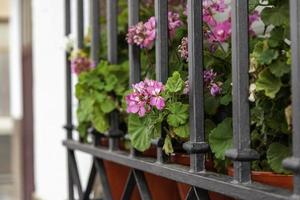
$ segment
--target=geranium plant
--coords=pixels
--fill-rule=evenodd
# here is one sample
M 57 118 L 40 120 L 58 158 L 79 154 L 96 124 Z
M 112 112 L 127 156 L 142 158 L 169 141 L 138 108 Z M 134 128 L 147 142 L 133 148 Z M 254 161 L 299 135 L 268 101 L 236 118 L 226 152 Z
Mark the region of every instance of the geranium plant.
M 251 38 L 250 43 L 251 48 L 250 65 L 249 73 L 250 77 L 250 83 L 249 98 L 251 109 L 251 133 L 252 147 L 260 153 L 260 160 L 252 162 L 252 169 L 259 171 L 272 171 L 278 173 L 290 173 L 282 168 L 282 160 L 291 154 L 291 132 L 290 79 L 290 67 L 289 54 L 290 50 L 289 33 L 289 24 L 288 1 L 271 1 L 260 3 L 260 1 L 252 1 L 252 7 L 263 6 L 260 14 L 262 19 L 264 31 Z M 225 162 L 225 151 L 232 147 L 232 118 L 226 118 L 212 130 L 209 136 L 209 140 L 212 150 L 215 154 L 216 158 Z
M 106 133 L 109 128 L 108 115 L 116 109 L 123 113 L 122 101 L 126 100 L 126 110 L 129 115 L 128 122 L 128 131 L 133 146 L 140 151 L 144 151 L 149 148 L 153 139 L 160 138 L 162 130 L 165 134 L 163 150 L 167 153 L 175 152 L 175 142 L 183 143 L 189 139 L 188 70 L 188 49 L 186 0 L 169 0 L 168 26 L 169 40 L 169 70 L 172 75 L 165 84 L 154 80 L 155 74 L 155 56 L 156 20 L 154 16 L 153 0 L 145 0 L 141 2 L 140 22 L 133 26 L 127 28 L 127 13 L 125 1 L 120 1 L 121 11 L 120 16 L 120 58 L 125 61 L 118 65 L 111 65 L 103 61 L 96 67 L 89 59 L 89 45 L 85 45 L 84 51 L 74 53 L 71 57 L 72 71 L 78 75 L 78 82 L 76 86 L 76 96 L 79 101 L 77 113 L 79 125 L 78 129 L 82 136 L 86 137 L 86 129 L 92 126 L 102 133 Z M 279 173 L 290 173 L 283 169 L 281 163 L 283 158 L 287 157 L 291 151 L 291 132 L 290 67 L 290 53 L 288 1 L 268 0 L 270 1 L 250 0 L 249 7 L 250 61 L 249 71 L 250 83 L 249 98 L 251 113 L 251 136 L 252 148 L 256 149 L 261 155 L 260 160 L 253 162 L 252 170 L 271 171 Z M 229 0 L 203 0 L 204 62 L 204 86 L 205 132 L 213 154 L 216 168 L 220 169 L 228 166 L 231 162 L 225 158 L 225 151 L 232 148 L 232 91 L 231 68 L 231 9 Z M 126 43 L 137 46 L 141 49 L 142 77 L 143 81 L 132 85 L 132 90 L 127 94 L 128 75 L 127 50 Z M 105 52 L 105 41 L 101 45 L 101 52 Z M 99 57 L 104 58 L 106 53 L 102 53 Z
M 124 93 L 127 89 L 128 77 L 128 62 L 125 62 L 120 65 L 112 65 L 102 60 L 97 67 L 81 72 L 78 77 L 78 82 L 76 85 L 76 96 L 79 102 L 77 110 L 78 130 L 81 135 L 84 139 L 87 135 L 87 130 L 89 127 L 93 127 L 101 133 L 105 133 L 109 130 L 110 124 L 109 119 L 109 115 L 112 111 L 117 110 L 122 111 L 122 98 Z
M 173 153 L 172 138 L 186 139 L 189 135 L 188 116 L 188 105 L 186 102 L 187 87 L 185 81 L 183 80 L 178 72 L 174 72 L 165 85 L 163 83 L 153 80 L 146 79 L 132 86 L 132 92 L 126 96 L 127 112 L 131 113 L 129 117 L 129 129 L 128 131 L 130 135 L 132 145 L 137 149 L 141 151 L 144 151 L 150 147 L 152 140 L 160 137 L 161 129 L 166 132 L 166 135 L 163 148 L 166 153 Z
M 253 170 L 273 171 L 280 173 L 289 173 L 281 167 L 281 160 L 290 154 L 291 129 L 290 84 L 290 57 L 288 7 L 288 1 L 266 1 L 252 0 L 249 4 L 249 23 L 251 62 L 249 71 L 250 81 L 249 99 L 251 108 L 251 127 L 252 145 L 261 155 L 260 160 L 253 162 Z M 228 166 L 229 162 L 225 157 L 225 151 L 232 148 L 232 111 L 231 55 L 231 24 L 230 1 L 220 0 L 203 0 L 204 53 L 205 115 L 205 128 L 208 141 L 214 154 L 216 167 Z M 167 134 L 164 149 L 168 153 L 173 152 L 172 144 L 170 139 L 185 140 L 188 136 L 188 112 L 184 115 L 185 123 L 180 125 L 186 127 L 179 130 L 177 126 L 168 120 L 168 116 L 172 113 L 169 105 L 171 101 L 166 94 L 171 92 L 167 88 L 168 81 L 161 92 L 161 96 L 164 100 L 165 108 L 159 109 L 149 101 L 149 105 L 141 103 L 138 111 L 136 107 L 131 106 L 127 96 L 128 113 L 137 113 L 130 116 L 129 125 L 129 133 L 131 134 L 133 146 L 140 150 L 146 150 L 150 145 L 151 139 L 158 138 L 161 125 Z M 169 27 L 170 71 L 178 71 L 176 76 L 181 75 L 186 80 L 187 76 L 188 48 L 186 14 L 187 16 L 186 1 L 169 1 Z M 143 66 L 147 66 L 143 75 L 150 78 L 154 76 L 149 72 L 153 66 L 147 63 L 154 63 L 153 47 L 155 38 L 155 20 L 150 11 L 153 7 L 153 2 L 147 1 L 145 5 L 148 9 L 143 16 L 146 22 L 142 22 L 128 29 L 127 42 L 138 46 L 142 49 L 142 61 L 146 60 Z M 187 96 L 182 95 L 183 87 L 181 93 L 176 93 L 176 101 L 171 104 L 186 105 L 180 108 L 183 114 L 187 108 Z M 176 30 L 170 33 L 170 13 L 176 13 Z M 133 86 L 133 92 L 138 89 Z

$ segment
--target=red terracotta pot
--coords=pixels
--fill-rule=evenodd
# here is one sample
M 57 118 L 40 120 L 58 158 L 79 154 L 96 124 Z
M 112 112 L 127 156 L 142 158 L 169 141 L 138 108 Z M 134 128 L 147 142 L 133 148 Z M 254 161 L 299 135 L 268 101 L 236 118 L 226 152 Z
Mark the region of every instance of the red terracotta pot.
M 177 184 L 175 181 L 161 177 L 161 176 L 154 175 L 149 173 L 144 173 L 151 195 L 152 199 L 157 200 L 180 200 L 179 194 L 177 188 Z M 152 147 L 144 152 L 143 151 L 143 156 L 149 157 L 156 158 L 156 149 L 153 145 Z
M 148 173 L 145 173 L 145 177 L 153 200 L 180 200 L 180 197 L 178 191 L 176 182 L 165 178 Z
M 176 155 L 172 156 L 172 161 L 175 163 L 187 166 L 191 165 L 190 164 L 190 156 L 186 154 L 174 154 Z M 177 182 L 177 186 L 181 200 L 185 200 L 189 190 L 191 186 L 183 183 Z M 233 200 L 233 198 L 228 197 L 218 193 L 213 192 L 209 192 L 209 196 L 210 200 Z M 212 159 L 208 159 L 205 163 L 206 169 L 209 171 L 216 171 L 213 165 L 213 161 Z
M 104 165 L 105 167 L 108 180 L 112 195 L 113 200 L 117 200 L 121 199 L 122 194 L 124 190 L 125 186 L 130 170 L 128 167 L 121 165 L 105 160 L 104 161 Z M 139 200 L 141 199 L 136 185 L 135 187 L 132 196 L 130 200 Z
M 180 200 L 176 182 L 165 178 L 148 173 L 144 173 L 147 184 L 151 194 L 152 199 L 159 200 Z M 120 199 L 124 189 L 128 175 L 129 175 L 130 168 L 119 164 L 104 160 L 104 163 L 109 183 L 114 200 L 118 200 Z M 156 157 L 156 148 L 153 147 L 143 153 L 144 156 L 151 157 Z M 135 186 L 131 200 L 141 200 L 137 187 Z M 107 138 L 103 138 L 99 143 L 103 146 L 108 146 L 108 142 Z M 120 142 L 119 148 L 125 150 L 124 145 Z
M 293 176 L 291 175 L 286 175 L 276 174 L 272 172 L 268 172 L 252 171 L 251 173 L 251 177 L 253 181 L 259 182 L 264 184 L 276 187 L 278 187 L 290 190 L 292 191 L 293 189 Z M 229 167 L 228 170 L 228 174 L 229 176 L 233 176 L 234 172 L 232 167 Z

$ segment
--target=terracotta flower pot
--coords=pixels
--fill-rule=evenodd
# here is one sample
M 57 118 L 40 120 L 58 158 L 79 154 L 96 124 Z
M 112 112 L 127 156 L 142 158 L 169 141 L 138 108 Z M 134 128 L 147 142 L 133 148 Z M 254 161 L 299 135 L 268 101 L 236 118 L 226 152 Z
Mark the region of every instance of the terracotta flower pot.
M 180 200 L 179 194 L 177 188 L 177 184 L 175 181 L 161 177 L 161 176 L 154 175 L 149 173 L 144 173 L 151 195 L 152 199 L 157 200 Z M 143 151 L 143 156 L 149 157 L 156 158 L 156 149 L 153 145 L 152 147 L 144 152 Z
M 159 200 L 180 200 L 176 182 L 165 178 L 148 173 L 144 173 L 147 184 L 151 194 L 152 199 Z M 114 200 L 118 200 L 121 198 L 126 182 L 128 176 L 130 171 L 130 168 L 119 164 L 104 160 L 104 163 L 109 183 Z M 156 157 L 156 148 L 153 147 L 143 153 L 144 156 L 151 157 Z M 141 200 L 137 187 L 135 187 L 133 193 L 131 200 Z M 108 146 L 108 139 L 103 137 L 99 143 L 103 146 Z M 121 143 L 119 144 L 120 149 L 125 150 L 124 145 Z
M 145 177 L 151 194 L 152 199 L 157 200 L 180 200 L 180 197 L 178 191 L 176 182 L 165 178 L 148 173 L 145 173 Z
M 251 177 L 253 181 L 259 182 L 264 184 L 276 187 L 278 187 L 290 190 L 292 191 L 293 189 L 293 176 L 291 175 L 286 175 L 276 174 L 272 172 L 268 172 L 252 171 L 251 173 Z M 229 167 L 228 170 L 228 175 L 233 176 L 234 172 L 232 167 Z
M 122 194 L 124 190 L 125 186 L 130 170 L 128 167 L 105 160 L 104 161 L 104 165 L 105 167 L 108 180 L 112 195 L 113 199 L 113 200 L 117 200 L 121 199 Z M 130 200 L 139 200 L 141 199 L 136 185 L 135 187 L 132 196 Z
M 187 166 L 191 165 L 190 164 L 190 156 L 186 154 L 174 154 L 176 155 L 172 156 L 172 161 L 175 163 Z M 189 190 L 191 186 L 183 183 L 177 182 L 177 187 L 180 195 L 180 199 L 183 200 L 185 200 Z M 210 200 L 233 200 L 233 198 L 228 197 L 218 193 L 213 192 L 209 192 L 209 196 Z M 212 171 L 216 171 L 214 168 L 212 159 L 208 159 L 210 160 L 206 160 L 205 165 L 207 170 Z

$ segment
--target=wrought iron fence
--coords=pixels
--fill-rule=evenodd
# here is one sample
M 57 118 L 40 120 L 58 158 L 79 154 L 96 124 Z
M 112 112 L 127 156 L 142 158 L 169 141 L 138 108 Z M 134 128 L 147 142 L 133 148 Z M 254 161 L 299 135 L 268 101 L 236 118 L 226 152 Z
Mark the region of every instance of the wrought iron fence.
M 72 117 L 72 85 L 70 64 L 66 57 L 67 109 L 67 123 L 65 127 L 67 134 L 67 139 L 62 143 L 67 147 L 68 157 L 69 199 L 74 199 L 74 187 L 76 187 L 80 199 L 89 199 L 96 174 L 99 174 L 103 186 L 105 199 L 113 199 L 104 167 L 103 160 L 108 160 L 131 168 L 122 199 L 130 199 L 135 184 L 137 185 L 142 199 L 152 199 L 145 181 L 144 172 L 150 173 L 170 179 L 192 185 L 186 199 L 209 199 L 207 191 L 213 191 L 240 199 L 246 199 L 251 200 L 255 199 L 274 200 L 300 199 L 300 94 L 300 0 L 290 0 L 291 35 L 292 45 L 292 91 L 293 113 L 293 157 L 285 159 L 283 165 L 288 169 L 294 172 L 294 192 L 292 193 L 286 190 L 272 187 L 251 181 L 251 171 L 250 167 L 251 161 L 257 159 L 258 153 L 250 148 L 250 133 L 248 91 L 249 84 L 248 77 L 249 55 L 248 31 L 248 0 L 232 0 L 232 59 L 233 101 L 233 119 L 234 149 L 228 151 L 227 156 L 234 162 L 234 176 L 230 177 L 212 172 L 205 171 L 204 155 L 210 147 L 204 142 L 204 128 L 203 77 L 203 65 L 202 24 L 201 20 L 202 12 L 202 0 L 188 0 L 188 30 L 190 97 L 190 141 L 184 144 L 184 149 L 191 155 L 190 168 L 173 164 L 165 163 L 161 143 L 157 141 L 157 159 L 146 158 L 137 156 L 133 148 L 129 153 L 118 150 L 117 142 L 122 135 L 118 131 L 117 113 L 113 113 L 111 117 L 112 128 L 108 135 L 109 141 L 109 149 L 98 146 L 99 135 L 95 134 L 94 145 L 84 144 L 73 139 L 72 134 L 74 129 Z M 156 74 L 157 80 L 165 82 L 168 76 L 168 29 L 167 25 L 168 5 L 167 0 L 155 0 L 155 15 L 157 22 L 156 49 Z M 117 63 L 117 0 L 107 0 L 108 62 Z M 100 0 L 91 0 L 90 6 L 92 35 L 91 52 L 93 61 L 98 62 L 99 36 L 99 6 Z M 89 178 L 86 188 L 82 188 L 75 157 L 75 151 L 81 151 L 87 153 L 93 157 L 93 161 Z M 133 45 L 129 45 L 130 77 L 130 84 L 140 81 L 141 67 L 139 49 Z M 77 6 L 77 24 L 78 48 L 83 47 L 83 0 L 76 0 Z M 139 0 L 128 0 L 129 15 L 128 20 L 129 25 L 133 25 L 139 22 Z M 69 34 L 71 30 L 71 15 L 70 0 L 65 0 L 65 35 Z

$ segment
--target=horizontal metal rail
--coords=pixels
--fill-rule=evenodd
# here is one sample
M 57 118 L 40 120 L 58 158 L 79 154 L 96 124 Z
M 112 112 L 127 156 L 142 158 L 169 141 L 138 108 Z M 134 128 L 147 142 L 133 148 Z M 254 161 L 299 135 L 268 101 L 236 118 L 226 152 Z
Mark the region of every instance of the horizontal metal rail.
M 68 149 L 80 151 L 101 159 L 107 160 L 139 170 L 164 177 L 169 179 L 188 184 L 211 191 L 217 192 L 226 195 L 241 199 L 250 200 L 256 199 L 271 200 L 289 200 L 292 193 L 283 189 L 272 187 L 257 183 L 245 184 L 238 184 L 234 182 L 232 177 L 211 172 L 191 173 L 189 167 L 176 164 L 158 163 L 155 158 L 139 157 L 130 157 L 130 153 L 123 151 L 110 151 L 102 147 L 95 148 L 94 145 L 84 144 L 71 140 L 65 140 L 63 143 Z

